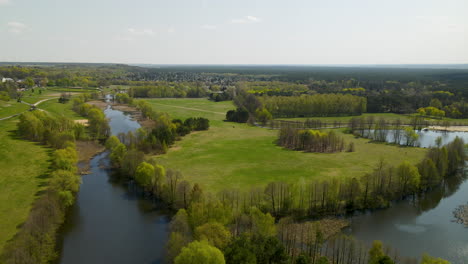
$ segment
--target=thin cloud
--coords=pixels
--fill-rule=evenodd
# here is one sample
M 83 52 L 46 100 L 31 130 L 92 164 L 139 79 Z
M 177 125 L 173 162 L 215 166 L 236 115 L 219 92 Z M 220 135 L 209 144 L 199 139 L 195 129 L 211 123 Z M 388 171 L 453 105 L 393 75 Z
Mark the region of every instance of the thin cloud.
M 129 33 L 132 35 L 139 36 L 151 36 L 155 35 L 155 32 L 151 29 L 148 28 L 142 29 L 128 28 L 127 31 Z
M 6 5 L 11 3 L 11 1 L 9 0 L 0 0 L 0 5 Z
M 261 19 L 257 17 L 248 15 L 242 18 L 238 18 L 234 19 L 231 20 L 231 23 L 236 24 L 244 24 L 257 23 L 261 21 Z
M 9 33 L 20 34 L 25 31 L 28 27 L 24 24 L 20 22 L 16 22 L 15 21 L 11 22 L 8 22 L 7 25 Z
M 174 27 L 170 27 L 167 29 L 167 33 L 175 33 L 175 31 L 176 31 Z
M 206 25 L 202 25 L 201 28 L 207 30 L 213 30 L 217 29 L 217 26 L 213 25 L 204 24 Z
M 260 22 L 260 19 L 258 17 L 252 16 L 248 16 L 246 17 L 249 21 L 254 22 Z

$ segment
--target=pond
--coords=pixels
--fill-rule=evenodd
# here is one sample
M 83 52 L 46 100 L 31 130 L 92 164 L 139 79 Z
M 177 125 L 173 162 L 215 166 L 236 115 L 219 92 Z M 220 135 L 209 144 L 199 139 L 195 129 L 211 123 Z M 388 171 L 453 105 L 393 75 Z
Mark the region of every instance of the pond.
M 130 263 L 153 264 L 163 263 L 163 258 L 168 235 L 168 227 L 169 217 L 157 209 L 151 201 L 145 200 L 130 187 L 121 183 L 113 183 L 110 171 L 106 168 L 109 163 L 108 153 L 104 152 L 94 157 L 91 161 L 91 173 L 82 177 L 82 184 L 76 202 L 67 218 L 64 229 L 61 255 L 59 262 L 64 264 L 85 263 L 106 263 L 123 264 Z M 132 131 L 140 127 L 138 123 L 122 112 L 109 108 L 104 112 L 110 120 L 111 131 L 113 135 L 123 132 Z

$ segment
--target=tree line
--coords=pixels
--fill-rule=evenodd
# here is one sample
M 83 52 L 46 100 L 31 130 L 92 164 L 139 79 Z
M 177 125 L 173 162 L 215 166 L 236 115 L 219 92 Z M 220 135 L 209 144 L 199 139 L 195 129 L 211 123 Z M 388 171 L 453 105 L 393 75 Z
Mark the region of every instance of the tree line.
M 55 149 L 51 155 L 51 170 L 49 174 L 49 183 L 47 188 L 44 192 L 34 203 L 26 221 L 12 240 L 8 242 L 3 251 L 1 258 L 1 263 L 29 263 L 34 264 L 41 263 L 45 264 L 55 260 L 58 255 L 56 251 L 57 234 L 64 221 L 67 210 L 74 202 L 81 183 L 81 179 L 77 172 L 77 156 L 75 140 L 90 139 L 84 126 L 75 123 L 71 120 L 60 116 L 54 117 L 44 112 L 36 110 L 24 113 L 19 117 L 17 128 L 18 135 L 25 139 L 40 142 Z
M 295 221 L 299 219 L 337 215 L 357 210 L 386 207 L 393 201 L 417 194 L 442 182 L 449 174 L 453 173 L 463 164 L 465 157 L 463 141 L 458 138 L 447 146 L 439 146 L 430 150 L 424 160 L 417 167 L 405 162 L 395 167 L 388 165 L 382 159 L 373 171 L 360 178 L 347 179 L 343 181 L 336 179 L 295 183 L 271 182 L 264 188 L 254 188 L 249 191 L 225 190 L 217 194 L 205 193 L 199 184 L 187 182 L 179 172 L 165 169 L 155 158 L 146 158 L 141 144 L 148 137 L 144 129 L 140 129 L 131 136 L 123 135 L 109 138 L 106 145 L 111 151 L 111 161 L 121 174 L 140 186 L 143 194 L 161 202 L 168 207 L 178 211 L 173 220 L 168 248 L 168 259 L 176 263 L 248 263 L 348 263 L 404 263 L 396 257 L 382 253 L 377 249 L 375 254 L 345 237 L 326 237 L 323 233 L 326 229 L 313 229 Z M 155 120 L 171 122 L 167 114 L 157 113 L 145 101 L 133 101 L 145 115 Z M 276 225 L 275 219 L 283 219 Z
M 110 134 L 110 128 L 107 120 L 102 110 L 95 106 L 85 103 L 93 97 L 89 94 L 82 94 L 72 100 L 72 109 L 80 115 L 86 117 L 88 120 L 88 128 L 90 135 L 93 139 L 102 140 L 106 139 Z
M 152 85 L 136 86 L 131 87 L 128 92 L 131 97 L 148 98 L 197 98 L 206 97 L 208 94 L 206 90 L 198 83 L 178 83 L 158 82 L 154 82 Z
M 315 95 L 308 95 L 285 97 L 287 96 L 265 96 L 259 97 L 260 101 L 267 110 L 275 117 L 298 117 L 321 116 L 334 116 L 359 115 L 366 111 L 366 98 L 347 94 L 346 95 L 338 94 L 317 94 Z
M 336 152 L 340 152 L 344 150 L 345 146 L 343 138 L 339 136 L 333 131 L 307 130 L 300 130 L 292 128 L 284 127 L 280 129 L 277 144 L 286 148 L 294 150 L 299 150 L 309 152 L 331 153 Z

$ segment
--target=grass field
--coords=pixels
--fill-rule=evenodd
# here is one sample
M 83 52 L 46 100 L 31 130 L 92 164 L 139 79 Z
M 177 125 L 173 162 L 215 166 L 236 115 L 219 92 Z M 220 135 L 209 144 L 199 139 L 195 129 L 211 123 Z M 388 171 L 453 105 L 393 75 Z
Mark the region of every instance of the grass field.
M 185 178 L 194 183 L 198 183 L 210 190 L 216 191 L 226 188 L 249 188 L 253 186 L 259 186 L 275 181 L 297 182 L 303 179 L 325 179 L 333 177 L 359 177 L 373 169 L 382 156 L 389 164 L 398 164 L 405 160 L 415 163 L 421 159 L 425 153 L 425 149 L 411 148 L 404 148 L 383 144 L 374 144 L 365 139 L 356 139 L 350 135 L 342 134 L 346 142 L 355 142 L 356 152 L 350 153 L 345 152 L 330 154 L 306 153 L 284 149 L 275 145 L 278 131 L 223 121 L 226 111 L 234 108 L 231 102 L 212 102 L 205 99 L 147 99 L 157 111 L 168 112 L 173 118 L 204 117 L 210 119 L 211 128 L 207 131 L 196 132 L 186 136 L 169 150 L 167 154 L 158 157 L 159 162 L 167 168 L 174 169 L 181 171 Z
M 17 102 L 16 100 L 12 100 L 8 101 L 0 101 L 0 118 L 8 117 L 9 116 L 26 111 L 31 107 L 26 104 Z
M 79 115 L 71 109 L 72 104 L 71 101 L 68 102 L 64 104 L 60 103 L 59 103 L 57 99 L 51 99 L 53 100 L 46 101 L 40 104 L 39 108 L 44 110 L 54 115 L 63 115 L 67 117 L 75 120 L 78 119 L 83 119 L 85 118 Z
M 17 118 L 0 121 L 0 221 L 0 253 L 6 241 L 12 238 L 15 234 L 19 225 L 25 221 L 27 217 L 32 204 L 38 192 L 42 190 L 47 180 L 44 176 L 48 170 L 49 162 L 48 149 L 45 148 L 35 143 L 14 138 L 12 131 L 16 129 Z

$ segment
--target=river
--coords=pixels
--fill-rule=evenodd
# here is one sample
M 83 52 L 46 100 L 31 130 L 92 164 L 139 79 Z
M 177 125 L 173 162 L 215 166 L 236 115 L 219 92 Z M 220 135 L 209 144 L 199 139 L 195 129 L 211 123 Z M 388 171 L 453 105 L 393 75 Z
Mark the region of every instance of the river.
M 397 250 L 399 255 L 417 258 L 426 253 L 449 260 L 453 264 L 468 264 L 468 229 L 461 224 L 453 222 L 454 217 L 452 212 L 459 206 L 468 203 L 468 183 L 466 175 L 460 175 L 449 178 L 444 185 L 429 192 L 415 202 L 411 201 L 403 201 L 395 203 L 391 208 L 361 214 L 351 218 L 351 226 L 345 232 L 369 244 L 374 240 L 381 240 L 386 244 Z M 452 132 L 420 131 L 418 143 L 421 147 L 435 146 L 435 139 L 440 136 L 444 145 L 450 142 L 457 136 L 463 138 L 468 144 L 468 133 L 458 132 Z M 389 134 L 389 141 L 393 140 Z
M 77 200 L 67 218 L 64 228 L 61 254 L 59 262 L 64 264 L 85 263 L 89 264 L 100 263 L 127 264 L 127 263 L 152 264 L 163 263 L 164 250 L 168 237 L 168 227 L 169 217 L 157 209 L 153 203 L 143 199 L 125 184 L 113 182 L 110 176 L 110 171 L 106 168 L 109 163 L 108 153 L 104 152 L 94 157 L 91 161 L 91 173 L 83 176 L 80 190 L 77 196 Z M 111 133 L 115 135 L 121 132 L 132 131 L 140 127 L 138 123 L 122 112 L 109 108 L 104 112 L 110 120 Z
M 85 175 L 76 202 L 68 216 L 64 227 L 62 249 L 59 262 L 64 264 L 85 263 L 122 263 L 155 264 L 163 262 L 164 249 L 168 238 L 168 227 L 169 217 L 156 208 L 150 201 L 143 199 L 124 184 L 113 182 L 107 166 L 109 162 L 108 153 L 105 152 L 94 157 L 91 161 L 91 174 Z M 426 252 L 432 255 L 450 260 L 454 264 L 468 264 L 468 229 L 460 224 L 452 222 L 453 218 L 452 212 L 457 206 L 468 203 L 468 182 L 464 176 L 449 178 L 445 185 L 426 194 L 415 203 L 411 201 L 400 201 L 391 208 L 357 215 L 351 218 L 351 225 L 345 232 L 369 244 L 374 240 L 380 240 L 398 251 L 400 256 L 418 257 Z M 105 113 L 109 120 L 113 135 L 123 132 L 132 131 L 140 127 L 138 123 L 122 112 L 108 108 Z M 425 147 L 433 146 L 436 136 L 442 136 L 444 144 L 450 141 L 456 136 L 462 136 L 468 143 L 468 133 L 446 133 L 429 131 L 420 133 L 420 146 Z

